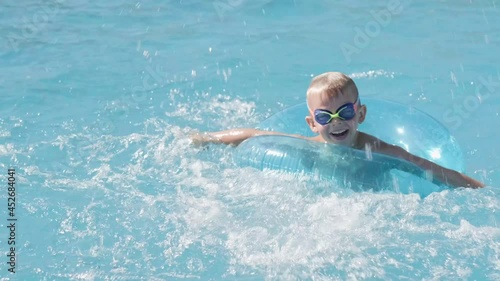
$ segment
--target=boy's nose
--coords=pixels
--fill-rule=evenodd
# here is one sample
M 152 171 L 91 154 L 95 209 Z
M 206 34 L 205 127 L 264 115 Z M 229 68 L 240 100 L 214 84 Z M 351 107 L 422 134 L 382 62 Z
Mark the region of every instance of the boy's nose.
M 341 124 L 343 121 L 339 118 L 333 118 L 333 120 L 329 123 L 333 125 L 334 124 Z

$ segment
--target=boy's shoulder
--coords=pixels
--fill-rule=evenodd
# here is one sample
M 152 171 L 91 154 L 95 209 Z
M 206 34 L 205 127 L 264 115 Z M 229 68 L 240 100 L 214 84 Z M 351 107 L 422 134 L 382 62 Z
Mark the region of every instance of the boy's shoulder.
M 375 152 L 382 152 L 388 149 L 393 145 L 391 145 L 376 137 L 367 133 L 365 133 L 360 131 L 359 130 L 356 144 L 356 148 L 360 149 L 364 149 L 369 146 L 371 150 Z
M 372 135 L 363 132 L 359 132 L 358 138 L 358 142 L 357 146 L 361 149 L 366 149 L 368 146 L 372 152 L 376 152 L 385 154 L 400 158 L 407 159 L 409 155 L 402 147 L 395 145 L 390 144 Z

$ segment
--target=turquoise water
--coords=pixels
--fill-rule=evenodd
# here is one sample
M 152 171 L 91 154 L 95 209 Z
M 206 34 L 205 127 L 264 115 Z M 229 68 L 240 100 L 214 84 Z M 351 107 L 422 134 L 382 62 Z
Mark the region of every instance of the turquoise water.
M 445 280 L 500 280 L 500 190 L 499 138 L 500 78 L 499 70 L 500 18 L 499 2 L 491 1 L 290 1 L 115 1 L 103 2 L 50 0 L 46 1 L 7 1 L 0 13 L 0 138 L 0 161 L 6 187 L 8 168 L 16 169 L 16 274 L 8 273 L 7 186 L 0 194 L 0 227 L 0 280 L 388 280 L 392 279 Z M 324 181 L 233 166 L 230 147 L 213 146 L 205 151 L 191 146 L 187 134 L 194 131 L 208 131 L 245 126 L 253 127 L 270 115 L 302 101 L 311 77 L 326 71 L 342 71 L 354 77 L 362 96 L 391 100 L 416 107 L 441 121 L 458 140 L 464 152 L 467 174 L 485 182 L 489 187 L 479 190 L 460 189 L 433 193 L 423 199 L 416 194 L 358 192 L 342 189 Z

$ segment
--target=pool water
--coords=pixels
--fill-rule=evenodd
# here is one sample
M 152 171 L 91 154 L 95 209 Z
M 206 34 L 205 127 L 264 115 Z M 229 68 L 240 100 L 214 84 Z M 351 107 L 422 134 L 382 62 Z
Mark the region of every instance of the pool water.
M 425 280 L 500 280 L 500 132 L 500 73 L 498 69 L 500 38 L 500 3 L 493 1 L 304 1 L 240 0 L 132 1 L 118 0 L 102 2 L 53 0 L 43 1 L 7 1 L 0 13 L 0 73 L 0 155 L 4 186 L 0 195 L 0 253 L 0 280 Z M 190 145 L 189 133 L 259 125 L 262 120 L 287 107 L 302 102 L 311 77 L 327 71 L 342 71 L 354 78 L 361 95 L 415 106 L 440 121 L 457 139 L 464 152 L 465 173 L 486 183 L 487 188 L 446 190 L 424 196 L 391 192 L 355 192 L 312 177 L 237 167 L 232 161 L 232 147 L 214 145 L 204 149 Z M 9 264 L 9 246 L 8 168 L 15 169 L 15 267 Z

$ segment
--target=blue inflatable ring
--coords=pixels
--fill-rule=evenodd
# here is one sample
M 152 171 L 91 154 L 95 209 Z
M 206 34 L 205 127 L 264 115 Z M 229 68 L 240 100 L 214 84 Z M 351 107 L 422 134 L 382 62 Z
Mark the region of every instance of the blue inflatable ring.
M 237 147 L 233 157 L 236 163 L 241 166 L 248 166 L 263 170 L 269 169 L 308 174 L 333 180 L 340 185 L 363 190 L 372 189 L 376 190 L 395 189 L 404 193 L 416 192 L 422 194 L 441 190 L 444 185 L 433 179 L 424 171 L 412 163 L 382 154 L 372 153 L 333 144 L 323 143 L 285 136 L 269 135 L 251 138 L 243 142 Z M 464 168 L 463 154 L 456 140 L 442 124 L 427 114 L 412 107 L 393 102 L 376 99 L 364 98 L 363 102 L 367 107 L 367 117 L 358 130 L 368 133 L 385 141 L 402 147 L 409 152 L 448 168 L 463 172 Z M 260 123 L 259 129 L 309 136 L 314 136 L 304 120 L 308 112 L 306 103 L 301 103 L 277 113 Z

